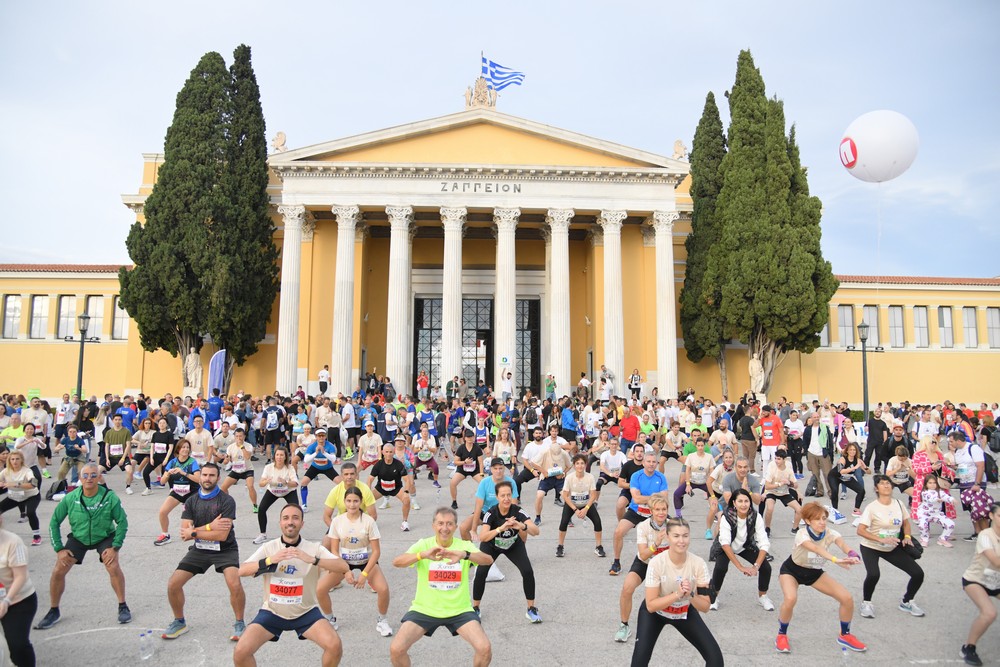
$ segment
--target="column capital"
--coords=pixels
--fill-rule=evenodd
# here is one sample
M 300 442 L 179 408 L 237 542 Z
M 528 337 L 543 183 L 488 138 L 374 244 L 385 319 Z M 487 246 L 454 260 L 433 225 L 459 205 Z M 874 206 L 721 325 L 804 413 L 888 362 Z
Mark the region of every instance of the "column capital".
M 597 224 L 600 225 L 605 233 L 620 233 L 623 222 L 627 216 L 627 212 L 623 210 L 602 210 L 597 218 Z
M 280 205 L 277 207 L 280 215 L 282 216 L 285 227 L 296 227 L 301 229 L 304 221 L 306 210 L 304 205 Z
M 519 208 L 494 208 L 494 223 L 499 231 L 515 231 L 521 212 Z
M 672 211 L 655 211 L 652 216 L 648 219 L 650 225 L 659 233 L 672 233 L 674 224 L 679 218 L 679 213 Z
M 360 222 L 362 218 L 359 206 L 341 206 L 335 205 L 330 208 L 336 219 L 338 227 L 347 227 L 353 229 Z
M 464 207 L 443 207 L 439 209 L 443 226 L 446 231 L 461 231 L 465 224 L 467 216 L 467 209 Z
M 599 247 L 604 245 L 604 229 L 600 226 L 594 226 L 589 228 L 588 233 L 588 237 L 593 247 Z
M 390 206 L 385 208 L 391 227 L 403 227 L 408 229 L 413 221 L 413 210 L 412 206 Z
M 549 209 L 545 219 L 551 230 L 568 231 L 568 227 L 571 220 L 575 213 L 574 209 Z
M 304 216 L 302 226 L 302 242 L 312 242 L 316 225 L 316 220 L 313 212 L 307 210 Z

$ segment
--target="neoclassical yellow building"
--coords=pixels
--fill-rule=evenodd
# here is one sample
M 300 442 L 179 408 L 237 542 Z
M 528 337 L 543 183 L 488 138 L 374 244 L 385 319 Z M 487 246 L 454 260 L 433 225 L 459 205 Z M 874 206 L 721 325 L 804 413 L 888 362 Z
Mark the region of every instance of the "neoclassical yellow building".
M 605 364 L 622 381 L 636 367 L 645 380 L 645 391 L 668 395 L 688 386 L 716 398 L 722 390 L 715 362 L 688 362 L 677 317 L 691 207 L 687 162 L 682 149 L 670 158 L 474 106 L 459 113 L 292 150 L 279 145 L 270 158 L 276 241 L 281 249 L 281 289 L 260 352 L 234 374 L 233 389 L 254 392 L 318 390 L 317 372 L 329 364 L 333 391 L 349 391 L 367 369 L 390 376 L 398 389 L 410 387 L 422 369 L 440 386 L 453 376 L 492 383 L 509 370 L 517 387 L 540 388 L 544 375 L 552 372 L 562 393 Z M 873 327 L 869 345 L 886 351 L 868 356 L 873 400 L 996 400 L 995 378 L 1000 370 L 1000 279 L 957 279 L 839 276 L 842 285 L 833 299 L 823 347 L 811 355 L 789 354 L 777 371 L 771 393 L 797 399 L 826 398 L 861 403 L 861 355 L 845 353 L 862 319 Z M 85 309 L 94 319 L 91 331 L 102 343 L 87 346 L 84 392 L 141 390 L 155 395 L 181 390 L 181 359 L 141 350 L 135 325 L 117 305 L 117 267 L 78 265 L 0 265 L 3 323 L 0 353 L 6 391 L 36 389 L 44 396 L 60 395 L 75 386 L 78 347 L 62 340 L 77 335 L 74 317 Z M 163 156 L 146 153 L 139 191 L 122 198 L 140 216 Z M 748 385 L 746 348 L 733 344 L 727 355 L 730 393 L 741 394 Z M 204 368 L 215 349 L 210 339 L 202 351 Z

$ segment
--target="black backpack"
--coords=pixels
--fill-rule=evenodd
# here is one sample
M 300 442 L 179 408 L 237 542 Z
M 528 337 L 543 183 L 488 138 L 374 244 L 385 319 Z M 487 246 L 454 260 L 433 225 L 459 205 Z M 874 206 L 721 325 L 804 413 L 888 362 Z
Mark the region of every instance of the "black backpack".
M 68 483 L 66 479 L 53 482 L 45 494 L 45 499 L 51 501 L 56 494 L 62 493 L 66 493 L 68 488 Z
M 532 426 L 538 423 L 538 414 L 536 409 L 534 406 L 530 406 L 525 410 L 524 419 L 525 423 L 529 426 Z
M 990 483 L 997 483 L 1000 478 L 1000 473 L 996 460 L 988 453 L 984 451 L 984 476 L 986 481 Z M 971 457 L 971 448 L 974 444 L 970 443 L 968 447 L 969 454 Z
M 1000 428 L 995 428 L 989 437 L 988 441 L 988 445 L 990 450 L 995 453 L 1000 453 Z

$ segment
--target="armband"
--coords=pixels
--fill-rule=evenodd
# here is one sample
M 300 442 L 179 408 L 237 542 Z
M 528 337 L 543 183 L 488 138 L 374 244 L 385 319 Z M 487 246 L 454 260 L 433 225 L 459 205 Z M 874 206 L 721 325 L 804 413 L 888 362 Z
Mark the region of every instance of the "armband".
M 836 556 L 831 556 L 831 562 L 835 564 L 839 561 L 838 560 Z
M 368 573 L 369 572 L 363 571 L 361 572 L 361 576 L 366 578 L 369 576 Z

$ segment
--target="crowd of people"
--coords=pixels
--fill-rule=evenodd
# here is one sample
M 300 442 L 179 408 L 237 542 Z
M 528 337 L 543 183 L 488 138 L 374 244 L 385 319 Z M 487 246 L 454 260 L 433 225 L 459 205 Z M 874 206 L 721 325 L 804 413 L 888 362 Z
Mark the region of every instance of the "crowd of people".
M 117 622 L 131 622 L 119 552 L 126 543 L 129 516 L 121 497 L 141 483 L 143 496 L 163 492 L 156 547 L 172 543 L 171 514 L 182 507 L 175 535 L 190 545 L 166 584 L 171 620 L 161 637 L 172 641 L 187 632 L 184 587 L 192 578 L 213 569 L 226 580 L 233 617 L 234 663 L 248 666 L 263 643 L 289 631 L 320 646 L 323 665 L 337 665 L 343 652 L 330 593 L 342 585 L 376 592 L 376 633 L 391 640 L 392 665 L 409 665 L 409 648 L 441 627 L 469 642 L 477 666 L 491 663 L 492 645 L 480 622 L 487 580 L 502 555 L 520 572 L 528 622 L 542 623 L 527 542 L 541 531 L 546 496 L 561 510 L 555 558 L 564 558 L 568 527 L 591 523 L 596 557 L 606 558 L 599 502 L 616 506 L 610 576 L 620 576 L 627 537 L 635 528 L 635 555 L 619 590 L 620 624 L 613 641 L 629 641 L 634 591 L 642 585 L 631 664 L 648 665 L 663 627 L 672 626 L 713 666 L 725 659 L 704 617 L 721 604 L 720 593 L 730 568 L 757 581 L 757 605 L 771 612 L 771 527 L 787 524 L 795 546 L 778 570 L 777 652 L 791 652 L 788 631 L 801 586 L 810 587 L 838 601 L 840 626 L 837 641 L 844 650 L 865 651 L 867 647 L 851 630 L 856 594 L 823 571 L 826 564 L 865 568 L 859 615 L 872 619 L 883 560 L 909 577 L 896 608 L 917 618 L 926 615 L 916 601 L 925 576 L 918 559 L 937 531 L 936 545 L 950 550 L 964 511 L 976 551 L 961 583 L 977 614 L 960 652 L 966 664 L 982 664 L 975 645 L 997 617 L 993 598 L 1000 596 L 1000 506 L 988 492 L 996 480 L 999 406 L 879 404 L 867 417 L 828 402 L 764 404 L 749 394 L 732 403 L 695 396 L 691 389 L 677 398 L 642 397 L 638 370 L 628 377 L 626 397 L 618 396 L 612 374 L 604 366 L 599 381 L 582 378 L 577 392 L 557 398 L 548 379 L 542 396 L 516 395 L 508 382 L 495 393 L 480 380 L 472 389 L 456 377 L 441 392 L 421 371 L 414 397 L 397 393 L 388 379 L 372 374 L 350 395 L 234 396 L 106 396 L 82 401 L 67 394 L 56 402 L 5 394 L 0 406 L 0 618 L 14 665 L 35 665 L 30 633 L 39 604 L 29 572 L 29 551 L 18 534 L 2 528 L 2 515 L 15 507 L 32 532 L 32 546 L 42 545 L 38 511 L 43 495 L 54 502 L 48 537 L 57 557 L 50 578 L 50 607 L 33 629 L 46 630 L 58 623 L 68 573 L 92 551 L 101 559 L 118 602 Z M 397 629 L 389 619 L 390 589 L 382 569 L 378 511 L 400 502 L 403 532 L 408 532 L 420 482 L 441 490 L 444 475 L 452 502 L 432 512 L 433 533 L 391 559 L 393 567 L 416 569 L 416 597 Z M 234 530 L 240 481 L 259 526 L 254 553 L 242 561 Z M 331 486 L 322 504 L 325 535 L 314 543 L 301 536 L 310 507 L 309 486 L 322 476 Z M 704 540 L 711 543 L 707 561 L 689 550 L 702 528 L 692 531 L 683 513 L 705 498 Z M 261 578 L 264 600 L 255 618 L 245 618 L 244 577 Z M 847 518 L 838 505 L 851 495 L 859 553 L 845 542 Z M 268 512 L 281 500 L 277 538 L 268 536 Z

